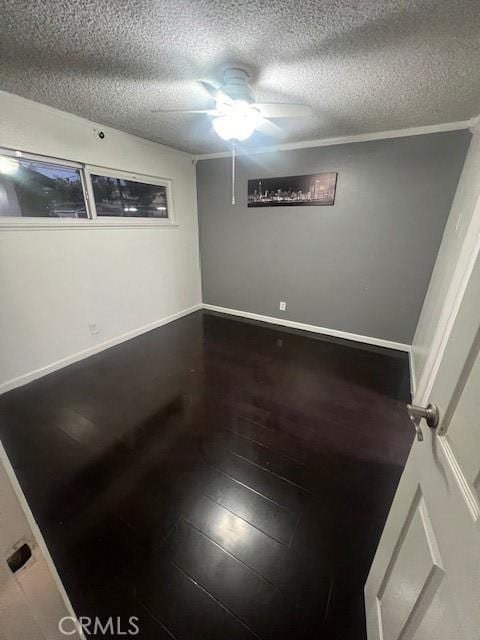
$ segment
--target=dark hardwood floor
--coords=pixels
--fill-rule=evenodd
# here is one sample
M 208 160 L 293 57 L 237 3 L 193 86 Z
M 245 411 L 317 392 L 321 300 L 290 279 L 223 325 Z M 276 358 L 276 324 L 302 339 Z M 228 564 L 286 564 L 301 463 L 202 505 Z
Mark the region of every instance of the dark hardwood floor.
M 126 628 L 129 616 L 139 617 L 140 638 L 199 640 L 310 638 L 364 640 L 363 586 L 414 434 L 403 405 L 409 400 L 408 360 L 405 354 L 198 312 L 64 369 L 0 397 L 0 435 L 78 615 L 120 616 Z

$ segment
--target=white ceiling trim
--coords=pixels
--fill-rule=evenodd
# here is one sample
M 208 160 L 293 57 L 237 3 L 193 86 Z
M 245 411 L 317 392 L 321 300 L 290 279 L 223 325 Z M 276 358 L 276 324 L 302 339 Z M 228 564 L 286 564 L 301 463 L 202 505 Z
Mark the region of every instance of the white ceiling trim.
M 316 147 L 329 146 L 368 141 L 388 139 L 443 132 L 470 129 L 474 127 L 479 123 L 480 115 L 468 120 L 394 130 L 330 138 L 294 142 L 262 147 L 252 148 L 244 148 L 238 147 L 236 151 L 236 155 L 248 155 Z M 232 151 L 228 151 L 205 154 L 199 154 L 195 156 L 195 160 L 203 160 L 230 157 Z

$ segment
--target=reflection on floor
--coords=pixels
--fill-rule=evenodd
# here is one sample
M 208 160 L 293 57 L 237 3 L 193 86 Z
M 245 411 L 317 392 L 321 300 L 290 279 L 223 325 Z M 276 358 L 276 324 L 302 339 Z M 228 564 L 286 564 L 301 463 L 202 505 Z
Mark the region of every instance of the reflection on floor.
M 335 638 L 348 640 L 365 638 L 362 588 L 414 434 L 403 409 L 408 397 L 408 360 L 404 354 L 198 312 L 0 397 L 0 434 L 78 615 L 120 616 L 125 631 L 130 615 L 139 617 L 140 638 L 215 639 Z

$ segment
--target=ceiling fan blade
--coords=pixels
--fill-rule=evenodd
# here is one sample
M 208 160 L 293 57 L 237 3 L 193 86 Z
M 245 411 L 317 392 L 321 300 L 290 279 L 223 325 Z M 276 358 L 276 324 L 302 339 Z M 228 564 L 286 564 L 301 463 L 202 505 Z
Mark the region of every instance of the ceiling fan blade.
M 255 103 L 253 106 L 257 107 L 264 118 L 283 118 L 304 117 L 313 116 L 313 110 L 309 105 L 289 103 Z
M 257 126 L 256 129 L 262 133 L 268 136 L 273 137 L 280 137 L 282 133 L 282 129 L 277 125 L 269 120 L 264 118 L 263 117 Z
M 213 83 L 207 80 L 200 79 L 198 81 L 202 86 L 209 94 L 212 98 L 216 100 L 218 95 L 219 87 L 214 85 Z
M 158 109 L 156 110 L 152 110 L 151 113 L 170 114 L 205 114 L 209 115 L 214 116 L 218 115 L 218 112 L 214 109 L 209 109 L 187 110 L 168 110 Z
M 199 80 L 199 82 L 209 94 L 217 103 L 221 103 L 228 106 L 232 104 L 232 98 L 228 94 L 224 92 L 221 86 L 217 86 L 209 81 L 205 80 Z

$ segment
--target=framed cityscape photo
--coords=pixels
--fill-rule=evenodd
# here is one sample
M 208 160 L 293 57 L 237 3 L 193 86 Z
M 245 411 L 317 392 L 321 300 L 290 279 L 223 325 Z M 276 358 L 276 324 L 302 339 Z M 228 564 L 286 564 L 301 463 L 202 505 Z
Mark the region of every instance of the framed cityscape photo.
M 248 179 L 248 207 L 298 206 L 330 206 L 334 205 L 336 189 L 337 173 L 328 173 L 270 178 Z

